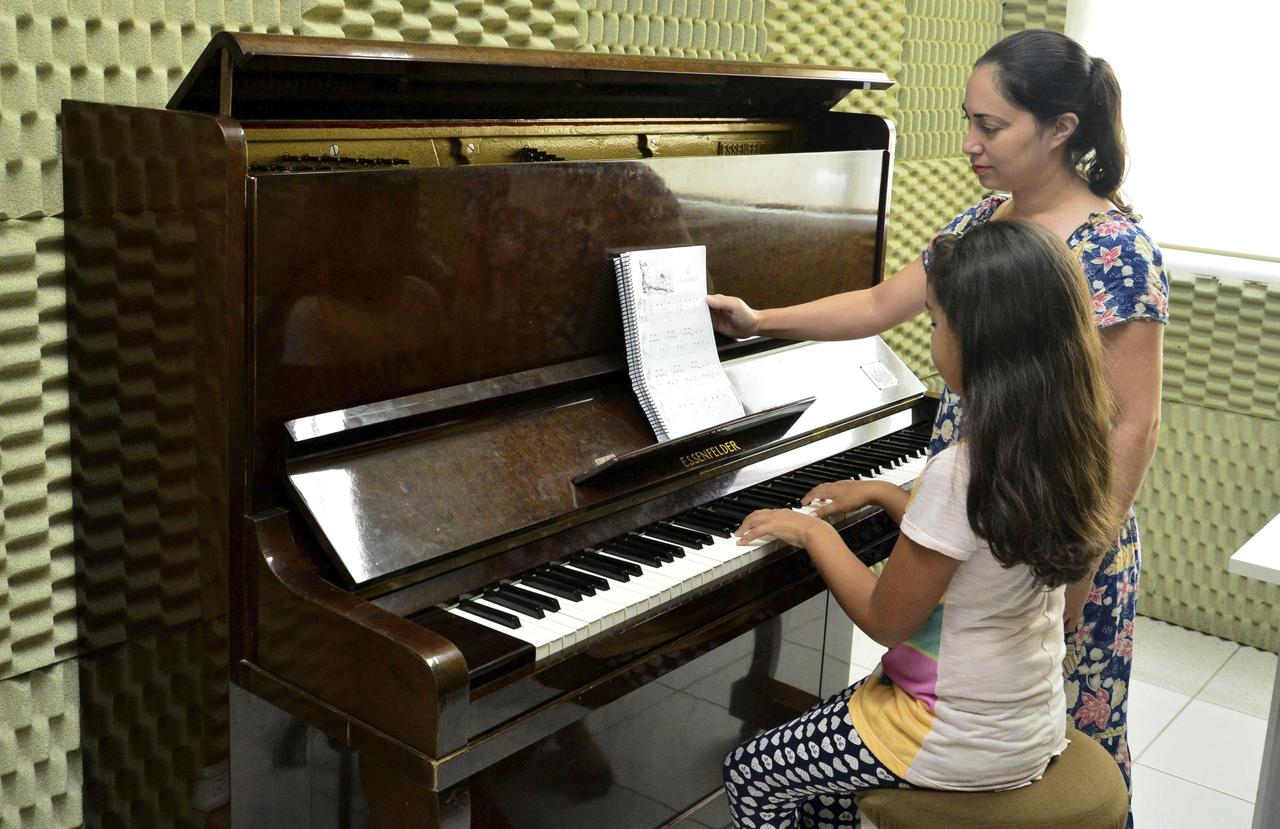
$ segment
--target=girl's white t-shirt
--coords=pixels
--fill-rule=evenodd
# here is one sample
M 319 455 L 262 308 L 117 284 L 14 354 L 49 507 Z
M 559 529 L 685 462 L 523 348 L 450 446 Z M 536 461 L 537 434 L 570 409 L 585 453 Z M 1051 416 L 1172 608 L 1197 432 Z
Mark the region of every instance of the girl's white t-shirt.
M 986 542 L 974 533 L 967 518 L 968 454 L 963 441 L 932 457 L 919 479 L 900 528 L 914 542 L 961 562 L 945 595 L 923 627 L 906 642 L 887 651 L 876 671 L 850 699 L 852 721 L 867 746 L 896 775 L 917 786 L 954 790 L 992 790 L 1022 786 L 1040 777 L 1051 758 L 1066 749 L 1066 714 L 1062 670 L 1065 648 L 1063 630 L 1064 587 L 1048 590 L 1035 582 L 1027 565 L 1004 567 L 994 558 Z

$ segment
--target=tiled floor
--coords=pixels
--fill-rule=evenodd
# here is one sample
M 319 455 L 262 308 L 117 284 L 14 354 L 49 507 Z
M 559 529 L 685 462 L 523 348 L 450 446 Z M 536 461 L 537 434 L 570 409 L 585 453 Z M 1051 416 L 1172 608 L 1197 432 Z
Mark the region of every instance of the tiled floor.
M 1251 819 L 1278 656 L 1140 616 L 1135 636 L 1134 663 L 1129 711 L 1131 751 L 1134 757 L 1134 816 L 1137 829 L 1250 829 Z M 867 674 L 885 650 L 856 630 L 852 658 L 854 678 Z

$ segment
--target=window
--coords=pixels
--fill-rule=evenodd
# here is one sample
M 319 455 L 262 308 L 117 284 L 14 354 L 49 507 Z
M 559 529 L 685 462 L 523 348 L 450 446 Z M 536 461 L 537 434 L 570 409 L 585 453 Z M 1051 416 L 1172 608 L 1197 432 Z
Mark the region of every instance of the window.
M 1098 0 L 1071 0 L 1065 30 L 1091 53 L 1110 61 L 1120 81 L 1131 165 L 1123 190 L 1159 244 L 1280 260 L 1280 39 L 1280 5 L 1270 0 L 1220 0 L 1211 4 L 1130 0 L 1121 3 Z

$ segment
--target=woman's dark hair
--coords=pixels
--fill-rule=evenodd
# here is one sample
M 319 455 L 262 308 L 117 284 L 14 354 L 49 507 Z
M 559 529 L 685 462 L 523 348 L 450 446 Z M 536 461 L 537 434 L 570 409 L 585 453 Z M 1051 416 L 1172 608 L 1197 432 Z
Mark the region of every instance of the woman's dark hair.
M 1006 566 L 1027 564 L 1038 582 L 1051 587 L 1075 581 L 1091 572 L 1097 555 L 1113 544 L 1120 528 L 1109 498 L 1111 468 L 1108 434 L 1111 404 L 1103 373 L 1102 346 L 1092 313 L 1092 301 L 1079 267 L 1063 243 L 1041 227 L 1017 220 L 985 222 L 960 235 L 936 238 L 927 282 L 931 301 L 944 315 L 958 347 L 964 404 L 963 437 L 969 456 L 968 519 L 975 532 L 987 541 L 996 559 Z
M 1001 92 L 1007 100 L 1033 114 L 1043 127 L 1050 125 L 1062 114 L 1074 113 L 1080 122 L 1066 145 L 1071 165 L 1086 179 L 1092 192 L 1111 201 L 1123 210 L 1131 209 L 1121 200 L 1120 187 L 1126 172 L 1126 145 L 1121 114 L 1121 90 L 1112 68 L 1102 58 L 1091 58 L 1079 43 L 1053 30 L 1034 29 L 1015 33 L 996 43 L 979 58 L 975 66 L 990 64 L 995 67 Z

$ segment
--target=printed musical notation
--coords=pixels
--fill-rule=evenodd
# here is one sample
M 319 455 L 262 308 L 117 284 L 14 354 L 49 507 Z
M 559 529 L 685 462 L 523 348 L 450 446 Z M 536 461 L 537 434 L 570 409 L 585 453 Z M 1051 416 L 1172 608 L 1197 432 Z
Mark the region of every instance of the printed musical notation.
M 718 359 L 706 296 L 705 246 L 686 247 L 628 252 L 615 257 L 615 270 L 618 279 L 630 375 L 635 392 L 660 441 L 689 434 L 744 415 L 743 408 Z

